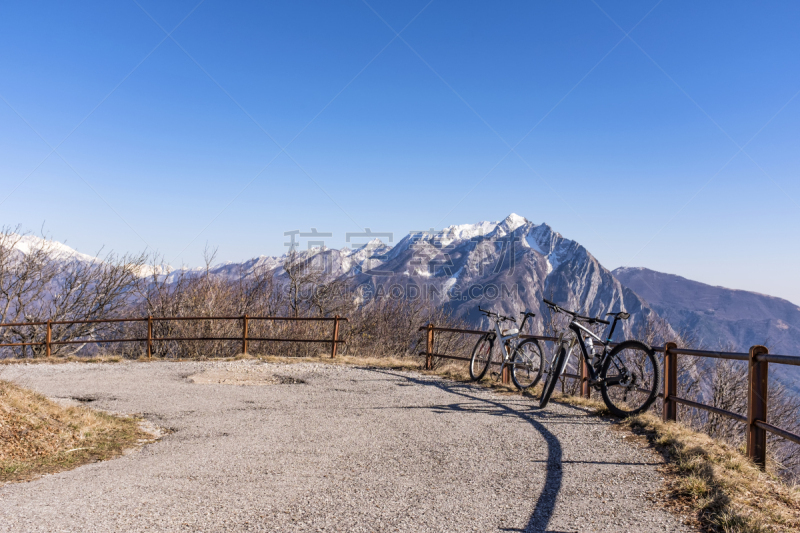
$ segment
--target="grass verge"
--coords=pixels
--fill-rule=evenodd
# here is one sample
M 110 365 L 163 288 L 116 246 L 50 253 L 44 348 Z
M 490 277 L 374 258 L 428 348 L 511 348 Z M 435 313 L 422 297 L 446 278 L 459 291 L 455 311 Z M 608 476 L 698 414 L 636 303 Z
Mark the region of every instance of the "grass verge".
M 665 458 L 664 472 L 666 483 L 664 494 L 667 505 L 682 514 L 693 518 L 697 526 L 702 530 L 725 533 L 752 533 L 800 531 L 800 487 L 787 485 L 774 474 L 763 472 L 738 449 L 702 433 L 697 432 L 679 423 L 665 422 L 649 412 L 617 422 L 619 427 L 641 437 Z M 602 401 L 571 396 L 560 396 L 555 400 L 585 408 L 596 415 L 607 415 L 608 411 Z
M 25 481 L 43 474 L 53 473 L 74 468 L 83 464 L 109 459 L 119 455 L 126 449 L 154 440 L 153 436 L 140 428 L 140 420 L 132 417 L 120 417 L 82 407 L 63 407 L 39 394 L 5 381 L 0 381 L 0 482 Z

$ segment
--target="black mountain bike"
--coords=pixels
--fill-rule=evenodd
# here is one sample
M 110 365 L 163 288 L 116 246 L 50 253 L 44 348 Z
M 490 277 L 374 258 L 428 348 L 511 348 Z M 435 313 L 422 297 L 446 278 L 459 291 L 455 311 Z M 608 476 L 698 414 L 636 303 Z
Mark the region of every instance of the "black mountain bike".
M 621 342 L 609 351 L 612 336 L 618 321 L 627 319 L 631 316 L 626 312 L 609 313 L 605 316 L 613 316 L 613 322 L 594 317 L 587 317 L 562 308 L 545 298 L 543 302 L 554 312 L 567 314 L 572 317 L 567 329 L 559 333 L 552 363 L 545 382 L 540 402 L 540 408 L 544 408 L 548 403 L 558 380 L 566 368 L 569 357 L 576 344 L 579 346 L 583 359 L 588 362 L 589 385 L 601 391 L 604 402 L 612 413 L 621 417 L 631 416 L 646 411 L 656 399 L 661 378 L 661 365 L 653 349 L 640 341 L 628 340 Z M 578 322 L 610 325 L 605 341 Z M 602 351 L 595 351 L 595 339 L 602 347 Z

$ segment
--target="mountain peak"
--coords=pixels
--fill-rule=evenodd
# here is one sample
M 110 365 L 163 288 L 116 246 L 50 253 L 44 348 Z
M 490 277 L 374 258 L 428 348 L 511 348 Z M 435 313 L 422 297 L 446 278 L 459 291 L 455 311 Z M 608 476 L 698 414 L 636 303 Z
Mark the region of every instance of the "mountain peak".
M 528 223 L 527 219 L 515 213 L 511 213 L 503 222 L 503 223 L 507 228 L 509 232 L 513 232 L 516 229 Z

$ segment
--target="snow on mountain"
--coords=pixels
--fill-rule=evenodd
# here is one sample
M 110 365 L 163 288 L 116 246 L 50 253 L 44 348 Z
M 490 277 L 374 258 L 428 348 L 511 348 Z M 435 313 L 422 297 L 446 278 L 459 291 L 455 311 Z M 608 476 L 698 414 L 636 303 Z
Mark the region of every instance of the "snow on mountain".
M 655 314 L 651 307 L 631 290 L 624 286 L 581 245 L 564 237 L 545 224 L 536 224 L 517 214 L 512 214 L 500 221 L 449 226 L 439 231 L 409 233 L 393 247 L 375 239 L 359 247 L 338 249 L 316 248 L 297 252 L 300 258 L 323 269 L 330 277 L 345 279 L 361 299 L 364 294 L 394 294 L 409 298 L 425 298 L 476 324 L 482 320 L 477 308 L 481 306 L 512 316 L 526 309 L 537 313 L 533 329 L 540 332 L 547 309 L 540 300 L 545 297 L 585 314 L 596 315 L 625 309 L 634 316 L 623 328 L 629 334 L 644 323 L 647 317 Z M 279 257 L 261 257 L 240 263 L 228 263 L 213 267 L 210 272 L 222 275 L 238 275 L 256 268 L 267 268 L 283 276 L 284 255 Z
M 8 234 L 14 244 L 13 249 L 22 255 L 27 255 L 37 250 L 46 250 L 53 261 L 65 264 L 75 261 L 82 263 L 101 265 L 104 257 L 102 253 L 95 256 L 82 253 L 61 242 L 32 235 L 24 235 Z M 142 277 L 149 277 L 155 272 L 159 276 L 171 274 L 175 269 L 167 265 L 144 265 L 138 269 L 138 275 Z
M 62 243 L 33 235 L 23 235 L 16 238 L 18 236 L 11 234 L 12 239 L 16 240 L 14 247 L 17 251 L 25 255 L 29 254 L 33 251 L 44 247 L 49 249 L 52 258 L 61 261 L 77 260 L 90 262 L 96 259 L 92 256 L 81 253 Z
M 641 298 L 624 286 L 581 245 L 560 235 L 545 224 L 535 224 L 516 214 L 512 214 L 502 221 L 450 226 L 438 232 L 417 232 L 407 235 L 393 248 L 389 248 L 378 268 L 363 268 L 354 277 L 354 281 L 371 292 L 388 294 L 389 288 L 398 287 L 407 295 L 421 295 L 477 324 L 481 319 L 477 306 L 492 309 L 514 317 L 525 308 L 537 313 L 536 327 L 540 328 L 546 307 L 540 302 L 544 296 L 553 299 L 569 308 L 593 315 L 620 310 L 630 311 L 634 316 L 624 328 L 629 332 L 642 324 L 653 311 Z

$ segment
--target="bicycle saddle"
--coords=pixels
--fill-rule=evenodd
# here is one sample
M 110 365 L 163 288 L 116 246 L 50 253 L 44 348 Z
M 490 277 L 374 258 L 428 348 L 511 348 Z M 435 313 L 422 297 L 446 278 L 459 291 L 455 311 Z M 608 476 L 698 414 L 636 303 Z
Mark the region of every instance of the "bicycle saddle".
M 622 311 L 615 313 L 607 313 L 606 316 L 613 316 L 617 318 L 622 320 L 626 320 L 630 318 L 630 314 L 626 312 L 620 312 Z

